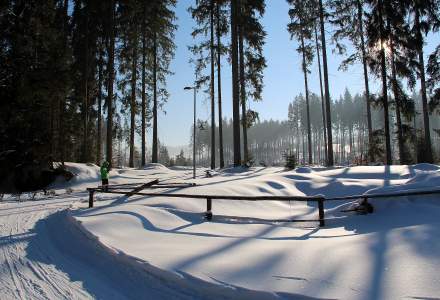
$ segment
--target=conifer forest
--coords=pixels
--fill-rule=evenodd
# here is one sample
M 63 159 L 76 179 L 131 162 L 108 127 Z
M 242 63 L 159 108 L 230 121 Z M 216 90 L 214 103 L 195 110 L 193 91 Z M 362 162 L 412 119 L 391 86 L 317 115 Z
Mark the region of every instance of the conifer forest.
M 176 14 L 177 0 L 10 0 L 0 2 L 0 154 L 5 159 L 13 151 L 20 161 L 36 161 L 46 164 L 76 162 L 101 164 L 105 159 L 114 167 L 141 167 L 150 162 L 168 165 L 191 165 L 193 157 L 188 149 L 196 148 L 196 164 L 214 169 L 232 165 L 284 165 L 286 155 L 294 155 L 299 165 L 349 165 L 434 163 L 440 160 L 440 44 L 426 50 L 427 37 L 438 34 L 440 26 L 440 0 L 287 0 L 288 8 L 284 13 L 289 20 L 282 29 L 291 37 L 284 42 L 292 46 L 291 54 L 299 63 L 285 66 L 300 69 L 302 76 L 290 79 L 304 86 L 296 94 L 286 95 L 290 104 L 284 105 L 285 119 L 263 119 L 250 103 L 264 101 L 278 108 L 277 99 L 264 98 L 264 88 L 274 79 L 264 76 L 269 61 L 265 55 L 264 47 L 270 37 L 262 21 L 272 2 L 263 0 L 203 0 L 185 1 L 187 16 L 195 22 L 191 34 L 193 44 L 179 45 L 176 33 L 181 23 Z M 208 100 L 209 119 L 197 119 L 196 128 L 176 126 L 174 130 L 189 137 L 177 156 L 170 154 L 166 144 L 161 143 L 159 115 L 166 111 L 170 98 L 169 83 L 180 70 L 171 68 L 178 47 L 189 48 L 187 63 L 193 65 L 193 86 L 189 87 Z M 362 92 L 351 93 L 348 89 L 341 95 L 333 93 L 332 86 L 338 78 L 329 74 L 329 63 L 336 57 L 343 59 L 339 69 L 341 74 L 356 65 L 363 72 Z M 311 90 L 311 75 L 319 77 L 319 89 Z M 225 113 L 224 104 L 232 105 L 231 112 Z M 221 68 L 231 70 L 227 77 Z

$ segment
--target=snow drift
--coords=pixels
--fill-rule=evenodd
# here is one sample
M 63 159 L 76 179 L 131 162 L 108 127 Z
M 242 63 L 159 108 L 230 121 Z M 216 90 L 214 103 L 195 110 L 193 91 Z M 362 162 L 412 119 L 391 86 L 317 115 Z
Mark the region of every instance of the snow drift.
M 117 198 L 99 194 L 95 209 L 86 209 L 84 204 L 76 205 L 71 215 L 103 245 L 116 253 L 122 253 L 134 261 L 164 273 L 159 276 L 183 276 L 186 285 L 197 277 L 197 286 L 210 287 L 214 284 L 233 291 L 254 290 L 288 298 L 298 295 L 321 298 L 364 299 L 394 299 L 406 297 L 439 297 L 440 276 L 437 271 L 440 266 L 439 216 L 440 208 L 437 196 L 422 196 L 409 199 L 374 199 L 380 209 L 372 215 L 360 216 L 340 213 L 341 202 L 326 205 L 328 220 L 327 227 L 319 229 L 316 223 L 301 224 L 267 222 L 267 219 L 293 218 L 316 218 L 316 208 L 312 205 L 271 201 L 258 202 L 234 201 L 213 201 L 214 220 L 206 223 L 202 218 L 205 202 L 194 199 L 174 199 L 134 196 L 122 204 L 115 205 Z M 440 182 L 439 167 L 433 165 L 379 166 L 323 169 L 317 168 L 299 169 L 300 173 L 279 168 L 254 168 L 246 170 L 226 170 L 209 179 L 200 174 L 195 181 L 198 185 L 191 189 L 166 191 L 200 194 L 259 195 L 322 195 L 329 197 L 357 194 L 432 188 Z M 191 171 L 154 169 L 144 170 L 127 170 L 110 178 L 110 182 L 123 183 L 132 180 L 158 178 L 164 180 L 191 181 Z M 238 294 L 241 299 L 252 294 Z

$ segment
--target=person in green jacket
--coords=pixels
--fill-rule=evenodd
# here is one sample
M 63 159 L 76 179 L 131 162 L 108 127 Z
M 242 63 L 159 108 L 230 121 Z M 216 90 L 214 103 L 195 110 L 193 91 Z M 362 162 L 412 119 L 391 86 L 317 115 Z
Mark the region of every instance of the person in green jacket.
M 108 186 L 109 182 L 108 179 L 109 165 L 107 161 L 104 161 L 101 166 L 100 171 L 102 183 L 103 190 L 107 191 L 108 190 Z

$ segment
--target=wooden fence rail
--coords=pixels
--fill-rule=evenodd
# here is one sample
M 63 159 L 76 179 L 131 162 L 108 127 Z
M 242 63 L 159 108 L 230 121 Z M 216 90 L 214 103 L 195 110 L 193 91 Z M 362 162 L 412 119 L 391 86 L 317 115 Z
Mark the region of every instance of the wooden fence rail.
M 93 207 L 93 197 L 95 192 L 98 192 L 114 194 L 121 194 L 129 196 L 136 195 L 155 197 L 180 198 L 205 199 L 207 207 L 205 214 L 205 218 L 208 220 L 212 220 L 212 200 L 225 200 L 248 201 L 296 201 L 303 202 L 314 201 L 318 203 L 318 211 L 319 217 L 318 219 L 320 227 L 325 226 L 325 218 L 324 201 L 344 201 L 360 199 L 367 200 L 367 199 L 391 197 L 398 197 L 419 195 L 440 194 L 440 189 L 425 191 L 411 191 L 391 193 L 369 194 L 347 196 L 327 198 L 321 195 L 313 196 L 259 196 L 221 195 L 194 194 L 172 193 L 160 193 L 142 192 L 138 189 L 135 191 L 127 191 L 119 190 L 115 187 L 107 190 L 100 188 L 88 188 L 89 194 L 89 207 Z M 160 188 L 156 181 L 154 184 L 148 184 L 143 186 L 143 188 Z M 312 220 L 288 220 L 291 222 L 303 222 L 310 221 Z M 163 188 L 169 188 L 171 185 L 162 185 Z
M 137 192 L 135 193 L 131 192 L 114 190 L 110 189 L 106 191 L 99 188 L 88 188 L 89 194 L 89 207 L 93 207 L 93 197 L 95 192 L 99 192 L 112 194 L 133 195 L 156 197 L 179 198 L 204 199 L 206 200 L 207 209 L 205 213 L 205 217 L 207 220 L 211 220 L 213 215 L 212 212 L 212 200 L 222 200 L 245 201 L 297 201 L 301 202 L 314 201 L 318 203 L 319 218 L 318 220 L 321 227 L 325 226 L 324 203 L 324 197 L 320 196 L 259 196 L 219 195 L 193 194 L 171 193 L 159 193 Z M 310 221 L 312 220 L 289 220 L 292 222 L 301 222 Z

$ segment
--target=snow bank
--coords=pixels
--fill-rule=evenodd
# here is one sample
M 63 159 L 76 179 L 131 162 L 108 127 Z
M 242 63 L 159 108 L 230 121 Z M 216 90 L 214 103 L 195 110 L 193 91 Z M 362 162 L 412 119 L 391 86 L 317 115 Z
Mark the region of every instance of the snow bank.
M 312 171 L 312 169 L 308 167 L 299 167 L 295 169 L 295 172 L 298 173 L 311 173 Z
M 97 186 L 100 182 L 100 167 L 94 164 L 87 164 L 67 162 L 65 164 L 66 169 L 74 174 L 73 178 L 67 182 L 63 176 L 59 176 L 53 183 L 49 185 L 49 189 L 59 190 L 66 189 L 71 189 L 80 190 L 90 186 Z
M 142 286 L 148 285 L 148 296 L 157 299 L 154 295 L 151 295 L 151 282 L 157 281 L 173 290 L 178 299 L 203 299 L 207 298 L 218 299 L 280 299 L 280 295 L 269 292 L 252 290 L 244 288 L 207 282 L 182 271 L 169 272 L 153 266 L 147 262 L 125 253 L 117 248 L 107 246 L 101 242 L 99 238 L 89 231 L 75 218 L 68 214 L 66 219 L 71 225 L 75 229 L 71 230 L 72 236 L 83 247 L 82 251 L 89 254 L 93 253 L 91 257 L 86 258 L 87 261 L 96 260 L 95 255 L 99 256 L 97 260 L 99 265 L 98 269 L 105 271 L 112 281 L 124 289 L 124 293 L 128 293 L 131 297 L 138 298 L 142 298 L 146 295 Z M 316 299 L 314 298 L 291 294 L 283 294 L 282 298 L 299 299 Z
M 377 199 L 378 205 L 391 205 L 393 209 L 379 209 L 375 214 L 363 216 L 340 214 L 340 202 L 326 204 L 328 220 L 325 228 L 317 228 L 317 222 L 302 224 L 269 222 L 268 219 L 317 219 L 316 204 L 279 202 L 213 201 L 214 220 L 206 223 L 202 218 L 206 205 L 205 201 L 193 199 L 174 199 L 134 196 L 123 204 L 114 205 L 115 198 L 106 197 L 93 208 L 72 210 L 72 217 L 77 220 L 105 246 L 149 268 L 162 270 L 165 279 L 171 273 L 183 276 L 182 284 L 208 286 L 212 284 L 221 286 L 218 296 L 228 290 L 236 292 L 242 289 L 267 292 L 271 295 L 288 298 L 296 294 L 319 298 L 360 299 L 398 299 L 406 297 L 439 298 L 440 239 L 440 205 L 433 200 L 436 196 L 390 202 L 386 199 Z M 268 168 L 232 169 L 224 171 L 211 178 L 206 178 L 201 174 L 193 181 L 191 170 L 128 170 L 114 180 L 120 183 L 127 182 L 129 177 L 148 178 L 155 176 L 162 180 L 190 181 L 198 183 L 195 188 L 167 190 L 172 193 L 251 195 L 322 195 L 329 197 L 385 191 L 399 191 L 410 188 L 426 188 L 439 183 L 439 167 L 423 164 L 412 166 L 382 166 L 339 168 L 312 168 L 298 171 L 286 171 L 282 168 Z M 247 298 L 240 294 L 235 298 Z
M 170 170 L 167 167 L 162 164 L 158 163 L 148 163 L 141 169 L 146 170 L 161 170 L 165 171 Z

